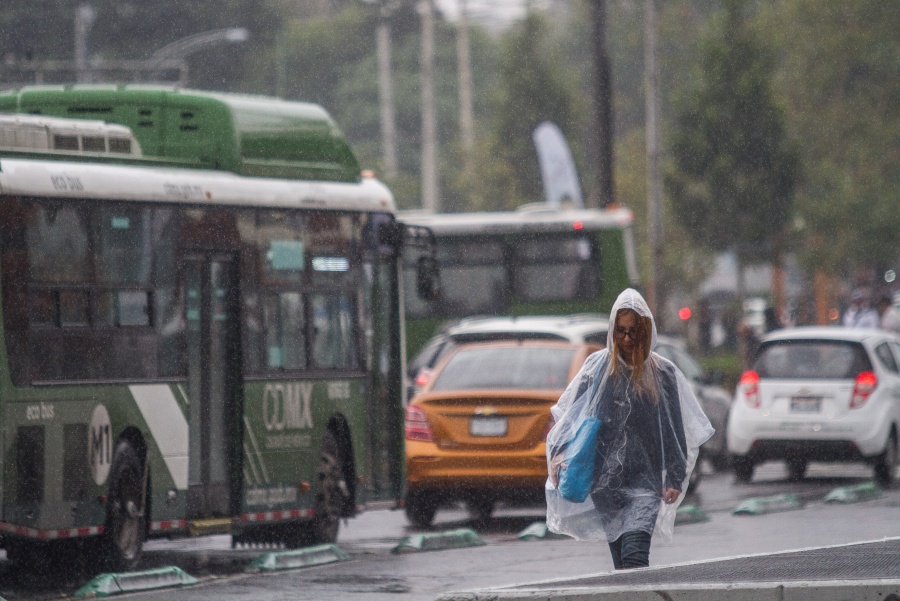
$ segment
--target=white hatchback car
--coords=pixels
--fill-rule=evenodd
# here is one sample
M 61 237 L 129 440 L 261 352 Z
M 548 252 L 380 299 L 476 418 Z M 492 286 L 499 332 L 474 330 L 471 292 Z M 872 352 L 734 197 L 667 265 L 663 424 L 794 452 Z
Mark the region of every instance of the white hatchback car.
M 749 482 L 755 465 L 768 460 L 785 460 L 791 479 L 802 479 L 810 461 L 843 462 L 865 462 L 874 466 L 875 479 L 882 487 L 893 483 L 898 465 L 898 434 L 900 430 L 900 338 L 884 331 L 833 327 L 798 327 L 778 330 L 763 338 L 752 367 L 742 375 L 730 410 L 727 429 L 727 444 L 737 481 Z

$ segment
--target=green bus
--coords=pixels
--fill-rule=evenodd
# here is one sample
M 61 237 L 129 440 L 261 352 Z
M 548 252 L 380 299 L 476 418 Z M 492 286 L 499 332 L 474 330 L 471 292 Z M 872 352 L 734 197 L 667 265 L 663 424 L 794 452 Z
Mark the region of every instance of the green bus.
M 398 222 L 390 190 L 360 169 L 350 148 L 327 113 L 317 106 L 262 97 L 131 86 L 28 87 L 0 95 L 0 334 L 0 543 L 11 560 L 26 563 L 74 550 L 114 571 L 135 567 L 146 538 L 230 533 L 235 543 L 277 543 L 292 547 L 335 540 L 340 520 L 375 502 L 397 503 L 403 494 L 402 420 L 404 347 L 400 285 L 401 246 L 429 240 Z
M 436 240 L 436 260 L 441 280 L 440 293 L 431 301 L 416 295 L 417 268 L 423 253 L 412 246 L 404 251 L 404 296 L 408 347 L 411 357 L 445 323 L 472 316 L 562 315 L 580 313 L 608 312 L 622 288 L 639 285 L 633 230 L 634 217 L 631 210 L 619 205 L 604 209 L 575 209 L 557 208 L 543 204 L 533 204 L 508 212 L 462 213 L 437 214 L 413 211 L 402 213 L 400 218 L 405 222 L 430 228 Z

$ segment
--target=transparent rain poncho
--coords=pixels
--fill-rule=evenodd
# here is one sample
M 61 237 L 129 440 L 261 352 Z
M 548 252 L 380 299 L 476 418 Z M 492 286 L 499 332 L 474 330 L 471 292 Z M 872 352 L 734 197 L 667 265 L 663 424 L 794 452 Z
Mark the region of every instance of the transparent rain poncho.
M 637 291 L 628 288 L 620 294 L 611 311 L 607 348 L 590 355 L 551 411 L 555 422 L 547 436 L 547 461 L 550 466 L 559 461 L 584 418 L 593 415 L 602 421 L 597 437 L 594 474 L 588 498 L 580 503 L 564 500 L 550 476 L 546 484 L 547 524 L 551 531 L 583 540 L 613 542 L 625 532 L 642 531 L 659 534 L 666 541 L 672 538 L 676 509 L 683 499 L 700 447 L 714 432 L 684 376 L 673 363 L 652 352 L 646 360 L 641 385 L 636 388 L 631 379 L 631 370 L 621 359 L 616 375 L 610 369 L 616 315 L 620 309 L 633 309 L 638 315 L 651 318 L 652 328 L 651 350 L 656 344 L 656 327 L 648 305 Z M 682 491 L 676 502 L 667 505 L 662 498 L 665 487 Z M 591 395 L 595 378 L 600 378 L 595 394 Z M 659 392 L 655 395 L 648 393 L 654 388 Z

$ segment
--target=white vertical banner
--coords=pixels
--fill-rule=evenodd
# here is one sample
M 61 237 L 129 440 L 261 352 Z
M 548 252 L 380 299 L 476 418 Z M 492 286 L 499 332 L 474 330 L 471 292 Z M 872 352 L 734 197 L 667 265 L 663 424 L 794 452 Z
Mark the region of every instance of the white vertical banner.
M 576 208 L 583 208 L 583 199 L 577 172 L 569 147 L 560 128 L 552 122 L 546 121 L 538 125 L 534 130 L 532 136 L 539 160 L 546 203 L 552 206 L 560 206 L 563 201 L 568 201 Z

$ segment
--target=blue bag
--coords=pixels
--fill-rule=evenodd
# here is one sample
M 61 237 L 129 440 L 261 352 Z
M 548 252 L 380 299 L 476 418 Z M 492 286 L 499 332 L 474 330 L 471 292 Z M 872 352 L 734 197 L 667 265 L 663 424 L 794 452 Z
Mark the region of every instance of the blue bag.
M 562 497 L 569 501 L 578 503 L 582 502 L 587 498 L 592 483 L 597 454 L 596 443 L 597 435 L 602 422 L 598 417 L 587 416 L 583 419 L 571 441 L 567 444 L 563 458 L 563 463 L 559 471 L 559 480 L 558 489 Z M 597 390 L 601 378 L 599 373 L 595 376 L 595 380 L 588 399 L 588 403 L 592 402 Z
M 596 439 L 602 421 L 595 417 L 587 417 L 580 424 L 573 439 L 569 443 L 564 454 L 564 463 L 559 472 L 559 491 L 563 498 L 572 502 L 583 502 L 588 496 L 593 479 L 594 468 L 597 453 L 596 446 Z

